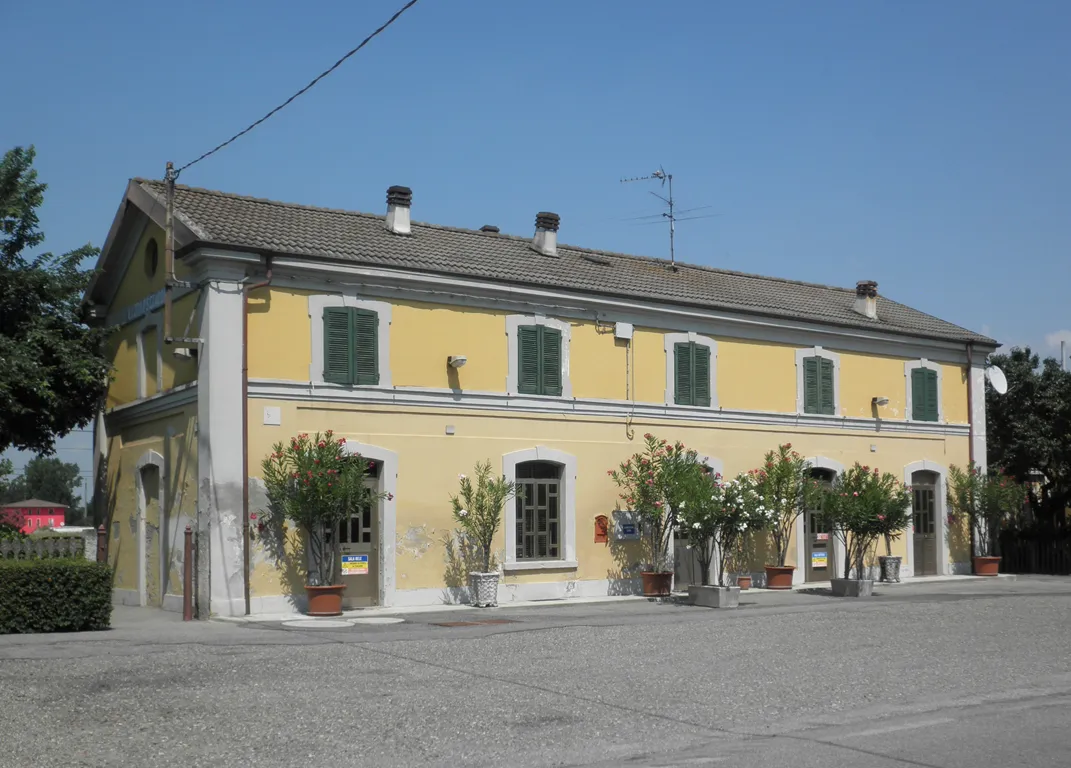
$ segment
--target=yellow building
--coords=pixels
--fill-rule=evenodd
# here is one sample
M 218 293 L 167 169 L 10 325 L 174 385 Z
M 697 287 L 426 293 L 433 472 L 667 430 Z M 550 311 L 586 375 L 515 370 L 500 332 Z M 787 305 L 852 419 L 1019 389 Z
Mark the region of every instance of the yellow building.
M 165 316 L 164 187 L 158 182 L 132 180 L 110 231 L 88 299 L 113 327 L 114 380 L 96 430 L 117 600 L 177 609 L 182 581 L 182 530 L 195 530 L 197 611 L 228 615 L 301 609 L 303 577 L 297 540 L 277 541 L 255 523 L 264 501 L 259 465 L 273 443 L 300 432 L 333 430 L 375 464 L 374 482 L 391 496 L 344 531 L 347 551 L 368 554 L 368 572 L 347 577 L 347 605 L 425 605 L 464 600 L 464 569 L 455 558 L 448 498 L 458 478 L 482 459 L 536 491 L 507 509 L 498 551 L 503 573 L 500 601 L 628 593 L 637 585 L 636 549 L 627 541 L 596 542 L 596 517 L 612 517 L 618 494 L 606 472 L 638 448 L 644 432 L 686 442 L 726 475 L 755 467 L 765 451 L 787 441 L 811 461 L 817 473 L 835 473 L 857 461 L 899 474 L 915 487 L 916 524 L 896 545 L 906 576 L 967 571 L 970 553 L 961 531 L 945 526 L 943 485 L 947 466 L 985 460 L 983 363 L 997 343 L 879 295 L 870 281 L 847 290 L 558 245 L 559 217 L 540 212 L 532 238 L 410 222 L 411 191 L 392 186 L 385 216 L 299 206 L 178 186 L 175 207 L 176 264 L 170 327 Z M 790 550 L 796 581 L 826 580 L 843 553 L 814 554 L 829 545 L 804 515 Z

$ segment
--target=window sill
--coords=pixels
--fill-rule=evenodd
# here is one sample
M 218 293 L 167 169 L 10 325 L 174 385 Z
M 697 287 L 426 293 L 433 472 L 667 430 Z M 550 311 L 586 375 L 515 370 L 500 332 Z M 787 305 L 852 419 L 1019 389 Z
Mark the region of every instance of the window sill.
M 564 560 L 545 560 L 541 561 L 518 561 L 503 564 L 503 569 L 506 573 L 513 571 L 536 571 L 559 570 L 576 570 L 578 567 L 578 562 L 574 560 L 570 561 Z

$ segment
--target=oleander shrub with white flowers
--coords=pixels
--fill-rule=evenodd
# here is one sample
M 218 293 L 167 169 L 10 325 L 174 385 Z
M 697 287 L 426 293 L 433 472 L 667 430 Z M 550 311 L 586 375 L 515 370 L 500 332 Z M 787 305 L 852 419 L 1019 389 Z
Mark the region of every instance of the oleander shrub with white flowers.
M 750 472 L 766 512 L 777 561 L 774 565 L 785 566 L 791 537 L 798 519 L 805 509 L 819 509 L 823 496 L 823 490 L 818 482 L 811 477 L 811 465 L 793 449 L 791 443 L 785 443 L 765 455 L 763 466 Z
M 497 568 L 493 550 L 494 539 L 502 523 L 503 507 L 508 500 L 517 494 L 517 485 L 503 477 L 492 476 L 490 460 L 477 464 L 474 469 L 475 481 L 463 473 L 459 475 L 459 493 L 450 499 L 454 519 L 468 540 L 476 545 L 478 560 L 485 574 Z
M 698 464 L 681 484 L 682 496 L 677 512 L 680 529 L 686 536 L 701 565 L 701 583 L 707 586 L 712 564 L 716 565 L 715 580 L 718 585 L 725 586 L 728 563 L 735 553 L 740 551 L 746 537 L 765 528 L 770 520 L 769 511 L 763 506 L 754 475 L 746 473 L 727 481 L 719 474 L 711 474 Z

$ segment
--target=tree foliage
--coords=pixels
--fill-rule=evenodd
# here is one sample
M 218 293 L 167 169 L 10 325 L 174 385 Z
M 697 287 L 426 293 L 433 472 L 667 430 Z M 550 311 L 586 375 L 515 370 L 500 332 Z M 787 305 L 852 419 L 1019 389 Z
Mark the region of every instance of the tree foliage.
M 965 470 L 953 464 L 949 469 L 947 500 L 950 515 L 955 518 L 967 517 L 979 538 L 979 555 L 996 557 L 1000 531 L 1004 526 L 1017 519 L 1022 510 L 1026 496 L 1025 487 L 999 470 L 983 474 L 972 462 Z
M 821 491 L 818 484 L 811 476 L 811 465 L 793 449 L 791 443 L 785 443 L 765 455 L 763 466 L 753 472 L 757 482 L 756 489 L 765 508 L 772 511 L 770 526 L 776 557 L 776 565 L 785 566 L 789 544 L 797 520 L 806 509 L 815 509 L 820 505 Z
M 823 516 L 845 548 L 844 579 L 850 578 L 853 570 L 857 578 L 866 578 L 866 557 L 881 536 L 896 538 L 906 527 L 909 521 L 908 510 L 911 502 L 909 492 L 893 474 L 856 463 L 837 477 L 828 491 L 824 491 Z
M 450 501 L 454 519 L 464 532 L 467 538 L 476 545 L 479 564 L 485 574 L 497 567 L 493 553 L 493 541 L 501 524 L 504 504 L 517 493 L 517 485 L 503 477 L 492 476 L 491 463 L 489 459 L 485 463 L 477 463 L 474 470 L 477 482 L 463 474 L 459 475 L 459 494 L 451 496 Z
M 1053 358 L 1042 360 L 1028 348 L 1013 348 L 1009 354 L 995 355 L 989 361 L 1002 369 L 1008 380 L 1008 392 L 999 396 L 990 386 L 986 393 L 987 455 L 990 464 L 1001 468 L 1020 482 L 1028 482 L 1034 473 L 1040 473 L 1041 481 L 1037 487 L 1028 487 L 1031 506 L 1038 520 L 1050 526 L 1065 519 L 1064 511 L 1071 505 L 1071 373 L 1061 370 L 1059 362 Z
M 45 188 L 33 170 L 34 150 L 15 147 L 0 160 L 0 451 L 13 447 L 45 453 L 53 452 L 55 439 L 89 423 L 105 391 L 110 366 L 104 354 L 106 329 L 88 327 L 83 323 L 82 298 L 91 274 L 78 269 L 82 262 L 99 252 L 89 244 L 59 256 L 48 253 L 28 255 L 45 241 L 36 212 L 43 203 Z

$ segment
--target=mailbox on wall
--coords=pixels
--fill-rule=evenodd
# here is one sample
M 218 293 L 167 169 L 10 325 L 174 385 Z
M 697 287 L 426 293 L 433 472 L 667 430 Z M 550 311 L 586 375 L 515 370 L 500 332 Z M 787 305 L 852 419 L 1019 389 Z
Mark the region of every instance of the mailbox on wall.
M 609 525 L 608 518 L 604 515 L 599 515 L 595 517 L 594 526 L 594 543 L 608 543 L 609 535 Z
M 635 512 L 626 510 L 616 510 L 612 512 L 613 524 L 612 534 L 615 541 L 639 540 L 640 536 L 640 525 L 638 516 Z

